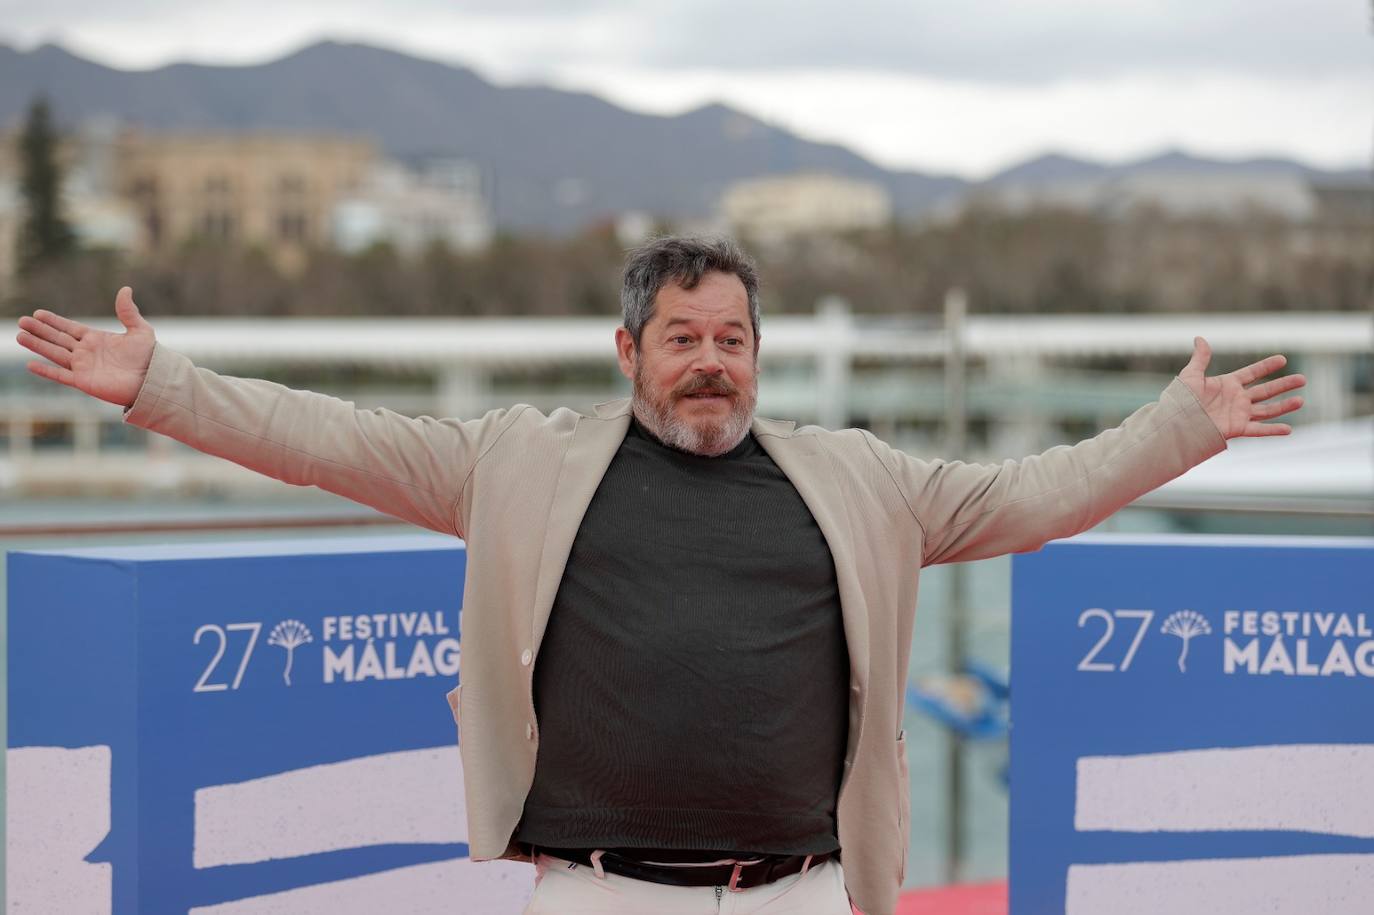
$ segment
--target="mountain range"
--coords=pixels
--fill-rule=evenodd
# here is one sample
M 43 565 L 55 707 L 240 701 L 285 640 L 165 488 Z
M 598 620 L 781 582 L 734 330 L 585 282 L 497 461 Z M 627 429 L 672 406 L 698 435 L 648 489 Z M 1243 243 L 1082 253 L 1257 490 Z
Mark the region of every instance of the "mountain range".
M 322 41 L 271 62 L 241 67 L 179 63 L 144 71 L 121 71 L 82 58 L 50 43 L 25 52 L 0 44 L 0 125 L 16 125 L 36 94 L 46 95 L 63 125 L 111 117 L 151 130 L 273 130 L 364 135 L 393 157 L 410 162 L 433 156 L 459 156 L 475 162 L 485 174 L 497 225 L 510 230 L 568 231 L 628 209 L 672 219 L 698 219 L 710 216 L 723 189 L 740 179 L 808 170 L 823 171 L 876 182 L 890 192 L 897 215 L 909 219 L 972 188 L 962 177 L 887 169 L 840 145 L 810 141 L 731 107 L 713 103 L 672 117 L 632 112 L 590 94 L 536 86 L 496 86 L 469 69 L 367 45 Z M 989 183 L 1054 181 L 1148 169 L 1240 169 L 1350 178 L 1356 173 L 1324 173 L 1281 158 L 1222 163 L 1175 151 L 1113 167 L 1053 153 L 1029 160 L 988 179 Z

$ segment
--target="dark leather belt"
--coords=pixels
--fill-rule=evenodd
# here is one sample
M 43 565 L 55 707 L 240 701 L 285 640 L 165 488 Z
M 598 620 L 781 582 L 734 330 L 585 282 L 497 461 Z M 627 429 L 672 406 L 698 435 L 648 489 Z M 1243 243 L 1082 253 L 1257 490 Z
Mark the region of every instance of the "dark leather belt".
M 733 864 L 681 865 L 649 864 L 606 851 L 600 858 L 600 865 L 605 872 L 655 883 L 677 886 L 724 886 L 736 891 L 764 885 L 801 871 L 806 861 L 806 855 L 780 856 L 762 856 L 755 862 L 741 860 Z M 593 866 L 590 850 L 538 848 L 538 852 L 582 865 Z M 811 856 L 811 868 L 837 856 L 836 851 Z

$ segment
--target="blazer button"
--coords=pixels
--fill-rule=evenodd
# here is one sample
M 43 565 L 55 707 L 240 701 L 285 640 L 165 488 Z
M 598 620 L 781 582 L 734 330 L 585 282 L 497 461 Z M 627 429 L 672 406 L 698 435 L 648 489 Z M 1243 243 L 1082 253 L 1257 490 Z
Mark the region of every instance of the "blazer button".
M 527 649 L 522 652 L 520 660 L 523 666 L 529 666 L 532 661 L 532 654 L 531 650 Z
M 527 722 L 525 727 L 525 731 L 527 740 L 532 740 L 534 733 L 534 729 L 532 724 Z

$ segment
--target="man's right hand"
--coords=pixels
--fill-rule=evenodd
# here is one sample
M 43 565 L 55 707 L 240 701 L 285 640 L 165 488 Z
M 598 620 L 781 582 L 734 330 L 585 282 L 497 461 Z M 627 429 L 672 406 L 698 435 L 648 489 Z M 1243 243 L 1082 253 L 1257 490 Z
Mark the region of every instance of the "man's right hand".
M 142 318 L 134 302 L 131 287 L 119 289 L 115 303 L 115 313 L 125 329 L 123 334 L 108 333 L 44 310 L 19 318 L 18 342 L 47 361 L 29 361 L 27 368 L 36 375 L 75 388 L 100 399 L 125 407 L 131 406 L 142 386 L 154 350 L 155 338 L 152 326 Z

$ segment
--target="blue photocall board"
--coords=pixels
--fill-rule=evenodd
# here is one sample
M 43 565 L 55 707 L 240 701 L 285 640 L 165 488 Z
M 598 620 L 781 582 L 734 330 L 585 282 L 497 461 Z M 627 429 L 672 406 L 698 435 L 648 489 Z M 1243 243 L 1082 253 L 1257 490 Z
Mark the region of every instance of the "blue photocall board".
M 467 553 L 461 541 L 427 534 L 380 538 L 201 544 L 16 553 L 9 556 L 9 702 L 7 880 L 10 910 L 124 914 L 155 913 L 218 915 L 407 912 L 519 912 L 529 895 L 533 871 L 524 865 L 469 861 L 460 759 L 446 693 L 459 681 L 459 618 Z
M 1083 536 L 1013 560 L 1010 915 L 1180 915 L 1262 911 L 1271 915 L 1357 915 L 1374 909 L 1374 540 L 1333 538 Z

